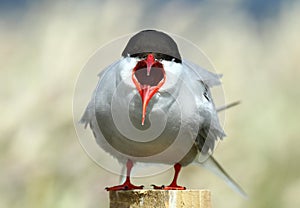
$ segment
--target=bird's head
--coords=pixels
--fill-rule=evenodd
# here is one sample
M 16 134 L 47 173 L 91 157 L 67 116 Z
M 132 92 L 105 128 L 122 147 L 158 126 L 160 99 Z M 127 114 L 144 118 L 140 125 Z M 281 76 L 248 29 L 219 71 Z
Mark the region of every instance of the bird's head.
M 155 95 L 164 84 L 167 78 L 162 61 L 173 61 L 181 64 L 181 57 L 178 50 L 177 45 L 173 39 L 168 35 L 162 32 L 154 30 L 145 30 L 138 33 L 131 38 L 127 44 L 122 54 L 125 57 L 129 56 L 134 57 L 138 59 L 137 63 L 132 70 L 132 80 L 136 88 L 140 95 L 142 102 L 142 120 L 141 124 L 144 125 L 146 114 L 147 106 L 152 97 Z

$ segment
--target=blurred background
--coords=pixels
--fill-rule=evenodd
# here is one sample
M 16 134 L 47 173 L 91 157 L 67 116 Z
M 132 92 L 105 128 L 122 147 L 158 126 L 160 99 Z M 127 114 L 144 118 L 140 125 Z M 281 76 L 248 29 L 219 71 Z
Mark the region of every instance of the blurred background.
M 249 199 L 245 200 L 235 193 L 221 180 L 206 170 L 192 166 L 184 168 L 180 176 L 179 183 L 189 188 L 206 188 L 212 191 L 213 207 L 274 207 L 300 207 L 299 120 L 300 91 L 298 84 L 300 72 L 300 43 L 300 2 L 289 0 L 261 1 L 257 0 L 201 1 L 79 1 L 53 1 L 5 0 L 0 2 L 0 174 L 0 207 L 47 208 L 108 207 L 108 195 L 104 187 L 118 184 L 119 177 L 96 165 L 87 155 L 79 144 L 74 128 L 72 114 L 72 103 L 74 88 L 77 77 L 84 65 L 95 50 L 117 37 L 148 28 L 154 28 L 182 36 L 196 44 L 210 57 L 218 72 L 224 74 L 222 81 L 227 102 L 241 100 L 241 105 L 226 112 L 225 130 L 228 136 L 216 149 L 215 157 L 240 184 L 249 195 Z M 135 184 L 168 184 L 173 176 L 173 169 L 156 176 L 134 179 Z

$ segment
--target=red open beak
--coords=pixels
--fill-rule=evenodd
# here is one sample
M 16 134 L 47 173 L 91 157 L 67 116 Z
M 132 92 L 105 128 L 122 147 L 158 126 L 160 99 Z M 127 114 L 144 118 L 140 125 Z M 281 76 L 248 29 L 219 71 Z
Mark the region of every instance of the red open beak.
M 146 115 L 146 110 L 149 102 L 153 96 L 160 88 L 164 83 L 166 79 L 166 75 L 163 66 L 160 62 L 156 61 L 153 55 L 154 54 L 148 54 L 147 58 L 138 62 L 133 70 L 132 75 L 132 79 L 141 97 L 142 103 L 142 120 L 141 124 L 144 125 L 144 123 Z

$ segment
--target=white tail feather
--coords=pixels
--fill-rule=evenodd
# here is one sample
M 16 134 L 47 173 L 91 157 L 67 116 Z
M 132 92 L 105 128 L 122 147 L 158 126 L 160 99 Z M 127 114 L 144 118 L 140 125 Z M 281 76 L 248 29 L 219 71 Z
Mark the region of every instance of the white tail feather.
M 235 191 L 241 195 L 245 198 L 249 198 L 248 197 L 244 190 L 230 177 L 216 160 L 211 156 L 204 162 L 195 161 L 196 163 L 196 164 L 200 165 L 205 168 L 211 171 L 216 175 L 225 181 L 227 184 L 229 186 Z

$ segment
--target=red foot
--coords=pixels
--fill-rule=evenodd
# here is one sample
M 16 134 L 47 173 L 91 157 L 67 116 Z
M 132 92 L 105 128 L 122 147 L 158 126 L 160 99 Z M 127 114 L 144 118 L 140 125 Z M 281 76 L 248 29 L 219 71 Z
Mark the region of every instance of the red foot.
M 177 181 L 178 175 L 181 169 L 181 165 L 178 163 L 177 162 L 174 166 L 175 172 L 174 177 L 172 183 L 168 186 L 163 186 L 165 185 L 160 186 L 152 185 L 154 189 L 171 190 L 185 190 L 186 188 L 187 187 L 179 186 L 177 185 Z
M 129 182 L 130 183 L 126 182 L 123 184 L 111 187 L 107 187 L 105 188 L 107 191 L 111 191 L 126 190 L 141 189 L 143 189 L 144 186 L 136 186 L 132 184 Z
M 106 187 L 105 189 L 108 191 L 112 191 L 125 190 L 142 189 L 143 189 L 144 186 L 136 186 L 131 183 L 130 178 L 130 173 L 133 166 L 133 162 L 130 160 L 128 160 L 126 165 L 127 167 L 127 174 L 125 182 L 123 184 L 111 187 Z

